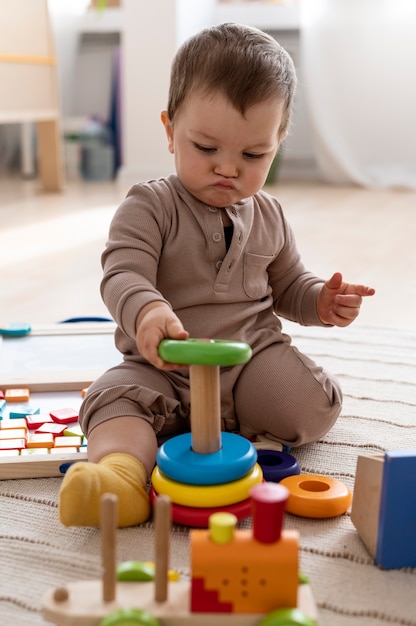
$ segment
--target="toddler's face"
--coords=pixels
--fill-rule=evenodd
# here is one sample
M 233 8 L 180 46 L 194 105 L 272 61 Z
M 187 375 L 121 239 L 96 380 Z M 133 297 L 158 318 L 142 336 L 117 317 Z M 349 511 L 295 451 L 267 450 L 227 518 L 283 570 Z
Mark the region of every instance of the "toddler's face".
M 279 145 L 279 130 L 282 122 L 283 106 L 281 102 L 273 100 L 254 105 L 247 110 L 244 116 L 219 92 L 206 96 L 197 91 L 190 95 L 177 113 L 173 127 L 165 112 L 161 113 L 167 134 L 169 150 L 174 155 L 177 174 L 185 188 L 194 196 L 208 205 L 220 208 L 228 206 L 254 194 L 263 186 L 270 167 Z

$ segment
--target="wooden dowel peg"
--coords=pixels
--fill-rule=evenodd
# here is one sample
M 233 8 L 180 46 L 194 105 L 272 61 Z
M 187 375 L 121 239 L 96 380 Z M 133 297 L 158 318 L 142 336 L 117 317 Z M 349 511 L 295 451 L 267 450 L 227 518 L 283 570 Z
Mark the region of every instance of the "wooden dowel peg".
M 107 493 L 102 496 L 100 504 L 100 515 L 102 538 L 101 546 L 102 554 L 102 565 L 103 569 L 102 582 L 103 602 L 111 602 L 115 599 L 116 593 L 116 533 L 118 513 L 118 498 L 113 494 Z
M 168 579 L 169 557 L 169 548 L 171 528 L 171 500 L 166 496 L 161 495 L 156 499 L 155 506 L 155 581 L 154 596 L 155 602 L 166 602 L 168 594 Z
M 220 386 L 220 367 L 213 365 L 190 365 L 190 395 L 191 417 L 192 445 L 192 450 L 197 453 L 206 454 L 217 452 L 221 449 L 221 409 Z

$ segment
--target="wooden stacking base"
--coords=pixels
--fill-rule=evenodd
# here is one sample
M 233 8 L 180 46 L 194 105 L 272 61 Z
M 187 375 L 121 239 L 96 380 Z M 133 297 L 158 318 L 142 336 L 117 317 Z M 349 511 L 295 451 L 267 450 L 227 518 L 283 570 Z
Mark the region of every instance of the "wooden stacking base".
M 44 619 L 58 626 L 99 626 L 100 621 L 111 612 L 122 608 L 133 607 L 144 609 L 160 620 L 164 626 L 181 626 L 188 624 L 195 626 L 212 626 L 219 623 L 224 626 L 255 626 L 264 616 L 259 614 L 191 613 L 189 609 L 190 603 L 190 582 L 185 580 L 169 583 L 168 592 L 168 600 L 164 602 L 155 602 L 154 597 L 154 582 L 143 582 L 137 583 L 131 582 L 117 583 L 116 590 L 116 600 L 106 603 L 102 602 L 102 580 L 72 582 L 64 587 L 49 591 L 44 595 L 42 603 L 42 612 Z M 310 585 L 299 585 L 298 607 L 313 619 L 317 620 L 317 612 Z M 66 595 L 67 591 L 68 599 L 59 601 L 59 597 Z

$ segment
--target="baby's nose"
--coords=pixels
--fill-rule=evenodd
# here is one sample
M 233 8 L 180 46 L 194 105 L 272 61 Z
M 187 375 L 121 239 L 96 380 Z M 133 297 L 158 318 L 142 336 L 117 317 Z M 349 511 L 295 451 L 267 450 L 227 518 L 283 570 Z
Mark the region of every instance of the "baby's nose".
M 216 163 L 215 168 L 215 173 L 225 177 L 236 177 L 238 173 L 237 167 L 235 163 L 232 159 L 221 159 Z

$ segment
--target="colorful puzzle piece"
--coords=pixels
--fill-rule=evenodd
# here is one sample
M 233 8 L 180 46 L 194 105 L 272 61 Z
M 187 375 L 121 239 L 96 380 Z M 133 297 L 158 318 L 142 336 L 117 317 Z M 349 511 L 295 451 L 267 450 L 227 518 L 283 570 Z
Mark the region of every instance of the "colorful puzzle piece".
M 5 398 L 6 402 L 28 402 L 30 397 L 30 391 L 26 387 L 21 389 L 5 389 Z
M 56 422 L 62 424 L 66 424 L 73 423 L 78 421 L 78 411 L 71 408 L 64 408 L 56 410 L 50 412 L 52 419 Z
M 43 413 L 37 413 L 39 414 L 27 415 L 25 419 L 27 423 L 29 429 L 34 430 L 40 427 L 44 424 L 49 423 L 53 423 L 53 419 L 49 414 Z
M 20 450 L 25 448 L 26 446 L 26 440 L 27 439 L 24 438 L 20 439 L 15 439 L 1 440 L 0 443 L 0 450 Z
M 4 429 L 0 430 L 0 441 L 2 441 L 8 439 L 17 439 L 26 438 L 27 434 L 27 429 L 25 428 L 19 428 L 17 429 Z
M 27 442 L 27 448 L 52 448 L 54 445 L 54 437 L 52 433 L 34 433 L 28 435 Z
M 22 418 L 18 419 L 4 419 L 0 421 L 0 431 L 5 430 L 16 429 L 20 429 L 24 428 L 27 432 L 28 428 L 27 423 L 25 418 Z
M 32 407 L 28 405 L 20 405 L 11 410 L 10 408 L 9 415 L 9 419 L 16 419 L 24 417 L 31 415 L 35 415 L 40 413 L 40 407 Z

